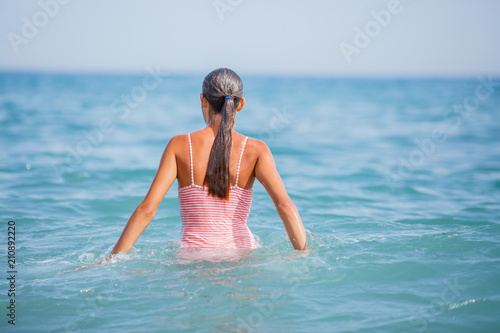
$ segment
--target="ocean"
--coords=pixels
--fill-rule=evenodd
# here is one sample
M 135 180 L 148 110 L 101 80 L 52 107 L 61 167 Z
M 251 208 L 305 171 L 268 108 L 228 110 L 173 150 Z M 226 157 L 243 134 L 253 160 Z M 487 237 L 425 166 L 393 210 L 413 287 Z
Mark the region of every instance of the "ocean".
M 1 332 L 408 332 L 499 332 L 500 320 L 500 83 L 487 75 L 464 79 L 375 79 L 242 76 L 246 106 L 237 116 L 235 131 L 267 142 L 289 194 L 297 206 L 307 232 L 309 251 L 294 251 L 268 193 L 256 182 L 248 227 L 259 239 L 260 248 L 239 255 L 225 251 L 207 251 L 189 260 L 178 256 L 181 223 L 175 182 L 151 222 L 132 250 L 96 267 L 91 265 L 110 254 L 132 212 L 144 197 L 155 174 L 163 150 L 172 136 L 204 128 L 199 98 L 203 76 L 158 75 L 152 67 L 137 75 L 96 75 L 0 73 L 0 211 L 3 254 L 1 287 Z

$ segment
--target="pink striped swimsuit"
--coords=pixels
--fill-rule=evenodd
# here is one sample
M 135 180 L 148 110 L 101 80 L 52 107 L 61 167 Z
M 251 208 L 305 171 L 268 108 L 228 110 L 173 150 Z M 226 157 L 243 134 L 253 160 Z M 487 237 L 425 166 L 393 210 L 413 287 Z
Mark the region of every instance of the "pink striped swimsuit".
M 244 140 L 238 163 L 235 185 L 230 187 L 229 200 L 225 200 L 209 195 L 207 189 L 202 186 L 194 184 L 194 176 L 192 150 L 190 134 L 188 134 L 190 161 L 191 185 L 178 188 L 178 197 L 182 222 L 181 247 L 214 248 L 238 248 L 251 249 L 257 246 L 253 235 L 247 226 L 247 220 L 251 207 L 253 190 L 239 187 L 238 183 L 241 160 L 248 136 Z

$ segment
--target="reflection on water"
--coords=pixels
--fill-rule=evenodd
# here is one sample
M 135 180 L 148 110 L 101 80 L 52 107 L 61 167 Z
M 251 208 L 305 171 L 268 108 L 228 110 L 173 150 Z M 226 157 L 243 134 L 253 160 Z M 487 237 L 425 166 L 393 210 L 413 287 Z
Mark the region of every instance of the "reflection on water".
M 246 82 L 249 105 L 238 117 L 237 131 L 258 139 L 281 100 L 287 103 L 287 112 L 296 116 L 286 126 L 265 140 L 275 157 L 276 165 L 302 217 L 311 248 L 304 252 L 294 251 L 267 191 L 256 183 L 248 225 L 255 237 L 260 236 L 262 247 L 250 251 L 181 249 L 178 242 L 182 227 L 176 192 L 167 193 L 154 219 L 131 250 L 92 266 L 109 254 L 134 209 L 147 192 L 169 137 L 195 130 L 203 123 L 194 98 L 199 92 L 200 80 L 193 77 L 170 77 L 123 121 L 109 109 L 113 100 L 140 83 L 141 77 L 55 76 L 0 74 L 0 140 L 5 158 L 0 159 L 1 213 L 14 219 L 19 227 L 19 303 L 19 330 L 25 332 L 156 332 L 188 330 L 194 332 L 312 332 L 351 331 L 412 332 L 425 326 L 431 332 L 497 331 L 499 253 L 500 148 L 498 144 L 500 92 L 499 86 L 453 133 L 417 166 L 392 190 L 385 177 L 409 166 L 401 161 L 414 158 L 433 130 L 449 125 L 442 116 L 459 117 L 451 107 L 473 95 L 478 83 L 474 80 L 361 80 L 250 78 Z M 90 140 L 104 116 L 114 120 L 114 131 L 103 136 L 88 154 L 77 159 L 66 148 L 74 150 Z M 454 299 L 440 297 L 450 281 L 458 281 Z
M 222 249 L 210 248 L 206 249 L 193 247 L 180 247 L 175 254 L 178 264 L 190 264 L 193 262 L 205 261 L 212 262 L 221 262 L 225 261 L 234 262 L 238 262 L 246 259 L 250 257 L 253 251 L 250 249 Z

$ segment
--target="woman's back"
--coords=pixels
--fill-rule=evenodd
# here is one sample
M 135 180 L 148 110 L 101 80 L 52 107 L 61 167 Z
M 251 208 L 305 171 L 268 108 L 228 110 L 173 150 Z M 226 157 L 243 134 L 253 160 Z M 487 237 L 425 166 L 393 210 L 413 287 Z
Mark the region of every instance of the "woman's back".
M 230 186 L 236 186 L 247 189 L 252 188 L 255 178 L 255 167 L 257 162 L 259 141 L 254 139 L 249 138 L 246 142 L 241 160 L 238 184 L 235 185 L 238 162 L 246 137 L 238 133 L 233 132 L 231 153 L 229 170 L 230 176 Z M 213 131 L 209 128 L 204 129 L 190 134 L 192 150 L 194 178 L 194 184 L 203 186 L 211 149 L 213 144 L 214 136 Z M 189 144 L 187 135 L 181 135 L 177 137 L 177 176 L 178 182 L 180 187 L 191 185 Z
M 255 238 L 247 226 L 247 222 L 252 201 L 252 189 L 240 186 L 241 163 L 245 154 L 245 148 L 249 138 L 238 135 L 233 142 L 232 153 L 230 157 L 230 176 L 231 184 L 228 197 L 223 199 L 208 194 L 208 189 L 195 180 L 202 182 L 205 177 L 196 176 L 200 174 L 204 176 L 209 154 L 205 150 L 212 148 L 205 143 L 212 143 L 213 139 L 209 132 L 200 131 L 196 133 L 186 135 L 187 139 L 187 154 L 182 151 L 186 149 L 179 149 L 180 155 L 189 156 L 187 160 L 180 158 L 178 172 L 184 176 L 189 173 L 189 185 L 182 186 L 179 180 L 178 194 L 180 211 L 182 220 L 181 247 L 214 248 L 243 248 L 250 249 L 256 247 Z M 254 177 L 247 177 L 248 179 L 245 183 L 253 182 Z M 247 174 L 254 174 L 250 167 Z M 186 140 L 179 140 L 180 145 Z M 247 154 L 249 158 L 253 154 Z M 199 149 L 194 149 L 195 145 Z

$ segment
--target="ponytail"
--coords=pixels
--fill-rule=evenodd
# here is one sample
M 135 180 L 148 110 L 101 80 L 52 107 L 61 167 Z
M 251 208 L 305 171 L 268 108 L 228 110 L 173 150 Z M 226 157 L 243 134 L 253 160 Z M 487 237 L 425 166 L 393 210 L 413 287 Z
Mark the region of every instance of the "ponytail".
M 229 199 L 230 181 L 230 161 L 232 141 L 232 132 L 235 122 L 235 113 L 241 99 L 243 90 L 243 86 L 240 77 L 232 70 L 225 68 L 220 68 L 213 71 L 206 76 L 203 82 L 203 95 L 208 101 L 213 111 L 221 115 L 219 128 L 214 140 L 211 150 L 204 181 L 204 185 L 208 188 L 208 193 L 213 196 L 225 199 Z
M 225 98 L 221 111 L 221 118 L 219 128 L 212 146 L 205 177 L 204 184 L 208 187 L 208 191 L 210 195 L 225 199 L 229 198 L 230 178 L 230 161 L 232 141 L 232 129 L 235 123 L 235 103 L 233 98 L 229 96 Z

